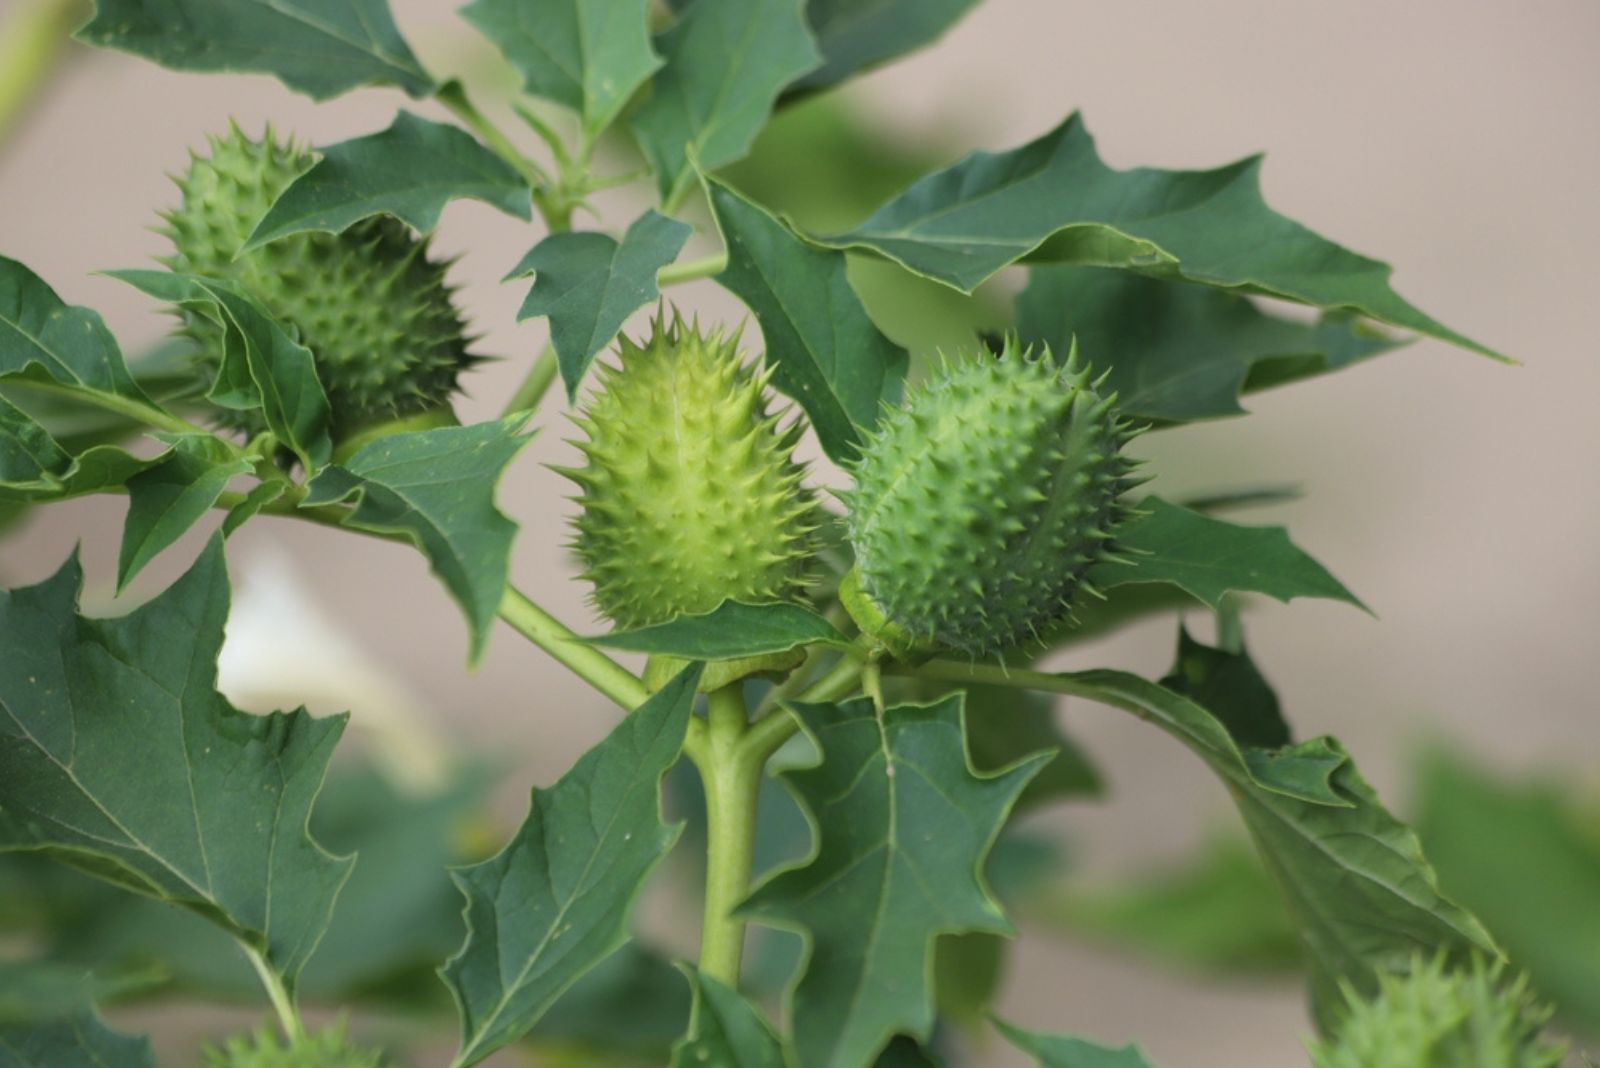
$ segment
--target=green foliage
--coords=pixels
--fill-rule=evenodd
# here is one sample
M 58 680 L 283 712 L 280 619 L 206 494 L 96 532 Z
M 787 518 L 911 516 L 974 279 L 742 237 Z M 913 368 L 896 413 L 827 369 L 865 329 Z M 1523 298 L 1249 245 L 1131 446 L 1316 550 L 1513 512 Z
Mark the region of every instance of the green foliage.
M 41 278 L 19 262 L 0 256 L 0 379 L 16 376 L 26 380 L 50 383 L 77 394 L 104 395 L 138 401 L 147 400 L 129 372 L 120 349 L 98 312 L 65 304 Z
M 699 1066 L 718 1066 L 722 1068 L 788 1068 L 789 1061 L 778 1037 L 756 1007 L 728 986 L 695 971 L 690 977 L 695 999 L 689 1032 L 673 1047 L 670 1068 L 695 1068 Z
M 233 478 L 251 472 L 253 466 L 224 443 L 209 435 L 194 434 L 172 438 L 172 448 L 157 464 L 125 480 L 130 502 L 118 562 L 118 585 L 121 589 L 150 561 L 208 513 Z
M 680 752 L 700 669 L 692 666 L 636 711 L 549 790 L 535 792 L 530 814 L 515 837 L 492 859 L 454 872 L 466 900 L 467 941 L 440 972 L 456 998 L 462 1021 L 461 1048 L 452 1064 L 464 1068 L 527 1033 L 567 987 L 624 943 L 627 911 L 641 884 L 677 838 L 680 828 L 662 823 L 659 811 L 659 781 Z
M 846 637 L 823 617 L 801 605 L 790 603 L 747 604 L 729 599 L 704 615 L 684 616 L 663 623 L 591 638 L 597 644 L 649 654 L 710 661 L 756 657 L 813 645 L 849 646 Z
M 10 1024 L 0 1021 L 0 1065 L 4 1068 L 105 1068 L 108 1064 L 120 1068 L 157 1068 L 147 1039 L 122 1034 L 109 1028 L 90 1011 L 72 1017 L 24 1024 Z
M 977 4 L 977 0 L 807 0 L 806 19 L 823 57 L 823 65 L 793 83 L 793 90 L 823 89 L 933 42 Z
M 1002 1022 L 997 1022 L 997 1027 L 1013 1045 L 1036 1056 L 1041 1068 L 1153 1068 L 1136 1046 L 1131 1044 L 1117 1048 L 1103 1046 L 1078 1038 L 1042 1034 L 1025 1030 Z

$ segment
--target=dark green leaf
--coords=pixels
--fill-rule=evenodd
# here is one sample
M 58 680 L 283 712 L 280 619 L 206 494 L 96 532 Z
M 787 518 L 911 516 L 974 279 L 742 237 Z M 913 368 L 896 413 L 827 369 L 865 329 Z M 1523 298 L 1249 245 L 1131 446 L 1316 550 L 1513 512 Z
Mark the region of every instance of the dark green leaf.
M 695 166 L 709 171 L 743 157 L 767 119 L 780 91 L 797 77 L 815 68 L 820 60 L 802 14 L 802 0 L 697 0 L 657 42 L 665 63 L 654 79 L 651 94 L 632 119 L 634 133 L 655 174 L 663 203 L 673 205 L 692 183 Z
M 866 70 L 933 43 L 977 4 L 979 0 L 808 0 L 805 15 L 825 61 L 822 66 L 795 82 L 796 91 L 830 87 Z
M 269 505 L 281 498 L 289 486 L 284 480 L 274 479 L 254 485 L 240 502 L 230 508 L 221 527 L 222 534 L 227 537 Z
M 466 615 L 470 627 L 472 658 L 480 657 L 507 583 L 510 551 L 518 527 L 495 506 L 495 488 L 503 472 L 528 439 L 520 431 L 527 418 L 524 413 L 500 421 L 395 434 L 367 444 L 345 463 L 326 468 L 308 484 L 303 507 L 326 505 L 355 499 L 356 507 L 343 522 L 350 527 L 406 536 L 420 549 Z
M 904 1035 L 894 1036 L 889 1044 L 873 1063 L 874 1068 L 940 1068 L 941 1063 L 934 1055 L 915 1040 Z
M 623 944 L 628 910 L 643 881 L 675 841 L 682 827 L 663 824 L 659 809 L 659 780 L 679 757 L 700 672 L 694 664 L 629 716 L 552 787 L 534 792 L 530 816 L 504 849 L 489 861 L 454 872 L 466 900 L 467 941 L 440 972 L 456 997 L 462 1020 L 461 1048 L 452 1064 L 466 1068 L 526 1034 L 570 985 Z
M 1291 542 L 1284 527 L 1247 527 L 1212 518 L 1154 497 L 1146 497 L 1137 507 L 1145 513 L 1124 523 L 1116 531 L 1117 544 L 1127 557 L 1094 566 L 1089 579 L 1101 589 L 1144 582 L 1174 584 L 1214 609 L 1228 592 L 1263 593 L 1285 602 L 1302 595 L 1343 601 L 1364 609 L 1365 605 L 1325 569 Z
M 1047 344 L 1054 352 L 1066 353 L 1076 338 L 1079 353 L 1096 369 L 1108 372 L 1107 388 L 1117 393 L 1119 410 L 1130 416 L 1165 423 L 1181 423 L 1241 414 L 1240 393 L 1336 369 L 1393 350 L 1399 343 L 1380 334 L 1346 312 L 1326 312 L 1315 324 L 1269 315 L 1236 293 L 1108 270 L 1077 267 L 1034 266 L 1029 273 L 1029 284 L 1017 300 L 1018 332 L 1025 342 Z
M 10 819 L 6 847 L 43 851 L 121 886 L 196 911 L 263 956 L 291 985 L 321 936 L 352 861 L 329 856 L 306 832 L 307 819 L 345 718 L 313 719 L 303 711 L 260 717 L 237 712 L 214 689 L 215 665 L 230 597 L 220 539 L 213 539 L 189 573 L 152 601 L 120 619 L 86 620 L 73 610 L 82 575 L 75 558 L 41 586 L 0 594 L 0 740 L 0 807 Z
M 107 273 L 154 297 L 208 316 L 224 328 L 224 354 L 221 368 L 208 396 L 221 405 L 241 410 L 259 407 L 274 436 L 297 455 L 307 472 L 325 467 L 332 450 L 329 432 L 330 405 L 319 380 L 312 351 L 297 342 L 258 302 L 224 282 L 162 271 L 122 270 Z
M 46 486 L 56 481 L 61 474 L 71 468 L 73 459 L 46 430 L 20 409 L 0 395 L 0 485 L 7 487 L 33 485 Z
M 123 531 L 118 564 L 118 590 L 122 590 L 147 563 L 173 543 L 210 511 L 231 479 L 250 472 L 253 465 L 229 445 L 210 435 L 194 434 L 169 439 L 172 446 L 160 462 L 127 480 L 129 507 Z
M 868 249 L 967 292 L 1011 262 L 1023 260 L 1124 268 L 1152 277 L 1192 282 L 1355 313 L 1499 358 L 1498 354 L 1444 327 L 1398 296 L 1389 286 L 1389 266 L 1348 251 L 1269 209 L 1259 191 L 1259 156 L 1209 171 L 1113 170 L 1101 161 L 1077 114 L 1034 141 L 1003 153 L 979 152 L 918 182 L 854 230 L 826 240 L 833 247 Z
M 362 85 L 392 85 L 418 98 L 431 92 L 433 83 L 396 29 L 387 0 L 96 0 L 96 17 L 78 32 L 79 39 L 95 45 L 124 50 L 177 70 L 244 72 L 272 74 L 291 88 L 321 101 Z
M 648 0 L 474 0 L 461 10 L 464 17 L 494 42 L 523 77 L 528 93 L 561 103 L 582 115 L 586 136 L 591 139 L 612 122 L 631 96 L 662 63 L 651 47 L 648 29 Z
M 422 119 L 402 109 L 387 130 L 319 149 L 321 159 L 291 184 L 272 205 L 243 247 L 244 253 L 288 235 L 305 231 L 340 233 L 361 220 L 380 214 L 394 215 L 422 234 L 433 231 L 447 202 L 460 198 L 478 199 L 523 220 L 531 218 L 531 194 L 527 183 L 511 166 L 457 126 Z
M 668 1059 L 671 1044 L 679 1037 L 691 1009 L 691 997 L 680 972 L 659 953 L 645 948 L 636 940 L 627 943 L 577 981 L 545 1016 L 533 1041 L 540 1048 L 573 1049 L 590 1057 L 588 1063 L 609 1063 L 624 1056 L 640 1058 L 654 1067 Z M 574 1067 L 587 1062 L 577 1059 Z
M 1160 684 L 1213 712 L 1239 745 L 1271 749 L 1289 744 L 1292 740 L 1290 728 L 1283 717 L 1277 696 L 1245 651 L 1232 652 L 1207 646 L 1194 640 L 1181 623 L 1175 664 Z
M 793 706 L 824 757 L 819 765 L 787 773 L 784 778 L 809 811 L 818 841 L 809 863 L 774 874 L 752 894 L 743 911 L 759 922 L 804 933 L 809 949 L 802 977 L 791 993 L 791 1029 L 801 1065 L 861 1064 L 870 1061 L 897 1032 L 926 1037 L 934 1019 L 930 958 L 938 935 L 971 932 L 1010 933 L 1011 928 L 980 877 L 984 860 L 1021 790 L 1046 760 L 1040 755 L 985 778 L 974 773 L 966 748 L 961 695 L 954 695 L 928 706 L 900 705 L 876 715 L 872 700 Z
M 756 657 L 818 643 L 846 647 L 850 641 L 826 619 L 806 607 L 793 603 L 747 604 L 735 601 L 726 601 L 705 615 L 679 617 L 666 623 L 616 632 L 587 639 L 593 643 L 637 652 L 700 660 L 723 660 Z
M 786 1068 L 788 1062 L 781 1042 L 759 1010 L 736 991 L 715 979 L 686 968 L 695 999 L 689 1032 L 673 1047 L 670 1068 Z
M 0 960 L 0 1024 L 38 1022 L 76 1015 L 98 1001 L 132 993 L 158 984 L 163 977 L 157 969 L 146 969 L 99 975 L 80 965 L 48 961 L 20 961 Z
M 93 1012 L 86 1011 L 72 1017 L 41 1023 L 0 1024 L 0 1068 L 149 1068 L 157 1067 L 147 1039 L 125 1035 L 109 1029 Z
M 1025 1030 L 996 1019 L 996 1027 L 1014 1046 L 1036 1056 L 1041 1068 L 1153 1068 L 1137 1046 L 1131 1044 L 1118 1048 L 1102 1046 L 1079 1038 L 1051 1035 Z
M 986 1015 L 1000 988 L 1008 939 L 987 932 L 940 936 L 935 951 L 934 969 L 937 1015 L 940 1020 L 968 1030 L 976 1030 L 985 1022 Z
M 149 403 L 128 370 L 119 346 L 97 312 L 65 304 L 43 280 L 19 262 L 0 256 L 0 378 L 16 375 L 35 381 L 51 382 L 78 391 L 102 393 Z
M 1446 890 L 1483 918 L 1542 995 L 1554 1001 L 1562 1018 L 1592 1034 L 1600 1034 L 1600 909 L 1600 841 L 1593 809 L 1575 804 L 1572 786 L 1549 780 L 1506 782 L 1448 752 L 1433 752 L 1422 765 L 1418 830 Z
M 863 431 L 876 425 L 882 403 L 897 400 L 908 362 L 907 355 L 880 333 L 867 315 L 846 276 L 844 255 L 807 246 L 776 218 L 715 179 L 707 179 L 709 196 L 729 252 L 729 265 L 717 280 L 747 304 L 756 315 L 766 344 L 765 362 L 773 369 L 773 385 L 800 402 L 828 455 L 839 462 L 853 457 Z
M 595 231 L 553 233 L 536 245 L 507 277 L 511 279 L 536 273 L 536 279 L 519 312 L 518 321 L 540 316 L 550 317 L 550 333 L 569 400 L 575 400 L 579 385 L 597 353 L 610 344 L 629 316 L 660 296 L 655 274 L 675 259 L 692 232 L 692 227 L 651 210 L 632 223 L 620 243 L 608 235 Z
M 1034 753 L 1050 753 L 1050 759 L 1024 789 L 1015 806 L 1018 813 L 1058 801 L 1101 796 L 1105 787 L 1099 773 L 1076 742 L 1063 735 L 1056 722 L 1056 701 L 1047 695 L 1022 691 L 1008 687 L 973 685 L 965 686 L 968 744 L 975 767 L 982 771 L 1000 769 Z

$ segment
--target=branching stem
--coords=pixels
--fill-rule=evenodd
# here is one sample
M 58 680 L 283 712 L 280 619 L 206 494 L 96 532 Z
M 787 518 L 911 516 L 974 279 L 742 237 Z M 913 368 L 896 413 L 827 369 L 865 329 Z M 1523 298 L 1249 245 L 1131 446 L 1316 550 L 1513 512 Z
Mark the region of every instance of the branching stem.
M 746 923 L 733 914 L 748 892 L 753 860 L 760 783 L 765 761 L 752 759 L 740 744 L 750 729 L 741 681 L 709 694 L 704 743 L 697 756 L 691 753 L 705 786 L 707 813 L 707 858 L 704 920 L 699 964 L 700 972 L 738 989 Z
M 650 696 L 640 680 L 596 648 L 586 642 L 515 587 L 508 586 L 498 611 L 502 619 L 600 692 L 631 712 Z
M 306 1036 L 305 1028 L 294 1006 L 293 1001 L 282 979 L 256 948 L 240 943 L 261 981 L 276 1013 L 285 1036 L 293 1047 L 303 1043 Z
M 504 408 L 503 415 L 507 416 L 519 412 L 536 410 L 558 376 L 559 365 L 553 345 L 547 345 L 531 366 L 526 376 Z
M 657 274 L 657 281 L 659 286 L 668 286 L 704 278 L 713 277 L 725 270 L 728 264 L 727 253 L 719 253 L 714 255 L 672 264 L 661 269 Z

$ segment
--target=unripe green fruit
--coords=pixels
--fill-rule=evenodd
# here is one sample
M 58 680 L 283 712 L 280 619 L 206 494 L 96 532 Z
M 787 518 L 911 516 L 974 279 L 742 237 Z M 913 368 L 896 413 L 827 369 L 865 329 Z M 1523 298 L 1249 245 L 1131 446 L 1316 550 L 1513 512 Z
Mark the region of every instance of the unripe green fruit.
M 856 486 L 847 494 L 849 538 L 857 564 L 841 588 L 841 599 L 863 630 L 901 657 L 948 648 L 980 656 L 1021 645 L 1068 615 L 1091 567 L 1108 555 L 1114 530 L 1128 511 L 1121 497 L 1132 484 L 1132 462 L 1119 451 L 1131 434 L 1114 409 L 1114 398 L 1100 395 L 1075 357 L 1058 366 L 1045 351 L 1036 360 L 1009 339 L 1002 352 L 947 365 L 885 417 L 853 465 Z
M 1534 1004 L 1523 977 L 1509 983 L 1503 982 L 1502 967 L 1475 960 L 1470 968 L 1448 969 L 1441 959 L 1417 960 L 1406 974 L 1380 974 L 1378 994 L 1369 1001 L 1347 987 L 1348 1012 L 1333 1039 L 1310 1048 L 1315 1068 L 1555 1068 L 1563 1061 L 1564 1049 L 1541 1039 L 1541 1031 L 1550 1013 Z
M 292 145 L 278 144 L 270 129 L 260 142 L 249 139 L 235 126 L 226 137 L 211 138 L 209 157 L 194 156 L 186 174 L 178 179 L 183 203 L 163 216 L 176 252 L 162 261 L 173 270 L 230 282 L 262 305 L 313 353 L 319 378 L 329 398 L 335 441 L 372 425 L 447 406 L 461 372 L 475 362 L 444 276 L 448 265 L 428 259 L 428 245 L 397 219 L 383 215 L 362 221 L 339 234 L 308 232 L 289 235 L 240 255 L 241 248 L 277 197 L 313 163 L 311 157 Z M 197 343 L 202 361 L 214 368 L 222 363 L 223 329 L 201 314 L 185 312 L 183 332 Z M 251 434 L 266 428 L 258 412 L 219 410 L 218 421 Z
M 379 1068 L 383 1063 L 382 1053 L 376 1051 L 359 1049 L 349 1045 L 342 1027 L 310 1034 L 292 1046 L 285 1043 L 276 1033 L 264 1028 L 252 1035 L 231 1037 L 221 1048 L 212 1047 L 206 1051 L 206 1068 Z
M 780 416 L 767 414 L 766 375 L 744 366 L 734 338 L 658 316 L 650 338 L 641 346 L 624 337 L 620 343 L 620 366 L 600 371 L 602 388 L 591 396 L 578 423 L 588 436 L 579 446 L 589 461 L 582 469 L 560 469 L 583 489 L 574 546 L 585 567 L 596 607 L 621 628 L 634 628 L 711 611 L 727 599 L 758 603 L 792 600 L 803 594 L 819 516 L 814 496 L 802 483 L 804 471 L 792 458 L 802 425 L 780 426 Z

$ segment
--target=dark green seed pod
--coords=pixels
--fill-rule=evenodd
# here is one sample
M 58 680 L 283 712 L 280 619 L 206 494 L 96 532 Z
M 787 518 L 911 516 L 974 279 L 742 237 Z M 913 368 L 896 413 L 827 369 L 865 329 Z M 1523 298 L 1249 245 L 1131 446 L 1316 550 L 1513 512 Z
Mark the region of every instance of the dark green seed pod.
M 1073 356 L 1060 366 L 1045 352 L 1035 359 L 1010 339 L 998 357 L 984 356 L 946 365 L 891 413 L 863 445 L 847 496 L 849 537 L 857 562 L 840 596 L 862 629 L 902 656 L 948 648 L 979 656 L 1022 645 L 1068 615 L 1077 597 L 1089 588 L 1084 575 L 1109 553 L 1114 530 L 1128 511 L 1121 497 L 1134 483 L 1131 461 L 1120 453 L 1131 432 Z
M 313 163 L 309 155 L 294 146 L 278 143 L 270 130 L 258 142 L 234 127 L 226 137 L 211 138 L 209 157 L 193 156 L 188 170 L 179 180 L 183 203 L 163 216 L 176 252 L 162 261 L 173 270 L 228 281 L 259 302 L 313 353 L 319 377 L 329 397 L 335 441 L 377 424 L 447 408 L 461 372 L 474 363 L 445 275 L 448 265 L 428 259 L 428 244 L 398 220 L 385 215 L 361 221 L 340 234 L 309 232 L 290 235 L 240 255 L 241 248 L 277 197 Z M 201 314 L 184 313 L 184 331 L 199 346 L 200 358 L 214 369 L 222 361 L 222 328 Z M 219 409 L 217 421 L 252 434 L 265 428 L 258 414 Z
M 620 627 L 630 629 L 711 611 L 728 598 L 754 604 L 795 599 L 804 592 L 819 516 L 814 496 L 802 483 L 804 472 L 792 455 L 803 428 L 798 421 L 782 428 L 781 416 L 767 413 L 767 377 L 743 365 L 736 338 L 713 332 L 709 336 L 675 316 L 670 324 L 658 316 L 651 337 L 641 345 L 622 338 L 619 367 L 600 370 L 601 389 L 590 396 L 578 423 L 588 436 L 580 445 L 588 460 L 586 467 L 560 471 L 583 488 L 574 546 L 593 585 L 593 604 Z
M 1415 960 L 1408 972 L 1381 974 L 1377 994 L 1368 1000 L 1346 986 L 1347 1012 L 1333 1039 L 1310 1047 L 1315 1068 L 1558 1068 L 1564 1057 L 1563 1048 L 1540 1037 L 1550 1013 L 1535 1003 L 1523 977 L 1506 983 L 1501 964 L 1487 965 L 1479 958 L 1466 968 L 1450 968 L 1438 958 Z
M 213 1047 L 206 1051 L 206 1068 L 381 1068 L 384 1062 L 380 1052 L 355 1048 L 348 1043 L 343 1027 L 311 1034 L 291 1046 L 287 1044 L 273 1032 L 264 1028 L 252 1035 L 233 1037 L 221 1048 Z

